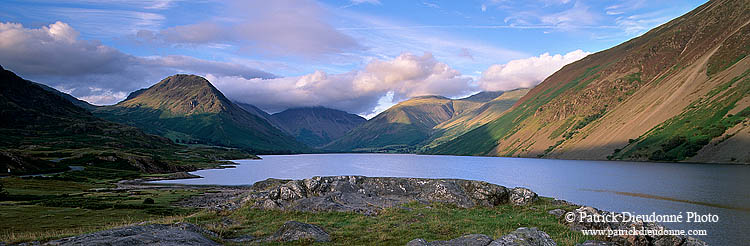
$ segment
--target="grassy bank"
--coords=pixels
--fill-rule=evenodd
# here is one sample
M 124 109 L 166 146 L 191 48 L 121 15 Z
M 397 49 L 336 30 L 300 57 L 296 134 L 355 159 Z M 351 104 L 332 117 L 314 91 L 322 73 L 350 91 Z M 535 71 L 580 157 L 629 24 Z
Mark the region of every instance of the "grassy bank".
M 185 216 L 196 212 L 198 210 L 176 207 L 172 203 L 188 196 L 200 194 L 200 190 L 179 189 L 169 190 L 158 190 L 154 189 L 106 192 L 96 192 L 91 190 L 98 188 L 112 188 L 111 184 L 62 180 L 58 178 L 43 178 L 39 177 L 25 178 L 10 177 L 0 179 L 7 194 L 0 202 L 0 214 L 2 214 L 2 223 L 0 223 L 0 242 L 20 242 L 52 239 L 110 228 L 172 216 Z M 143 202 L 147 199 L 152 199 L 154 204 Z
M 173 189 L 145 189 L 122 191 L 97 191 L 97 188 L 113 188 L 112 183 L 74 181 L 66 180 L 63 175 L 55 178 L 4 178 L 0 180 L 9 194 L 0 204 L 0 212 L 3 216 L 0 226 L 0 241 L 11 242 L 43 241 L 147 221 L 155 223 L 169 223 L 181 221 L 197 224 L 217 233 L 224 239 L 246 235 L 262 238 L 272 235 L 284 222 L 292 220 L 319 225 L 331 234 L 332 242 L 319 245 L 359 245 L 366 244 L 403 245 L 414 238 L 423 238 L 429 240 L 447 240 L 467 234 L 480 233 L 496 238 L 522 227 L 536 227 L 546 232 L 560 245 L 573 245 L 591 239 L 559 223 L 558 219 L 546 212 L 555 208 L 574 209 L 569 205 L 554 205 L 549 198 L 544 198 L 529 207 L 517 207 L 506 205 L 489 208 L 464 209 L 444 204 L 429 204 L 411 203 L 398 208 L 387 209 L 377 216 L 367 216 L 355 213 L 335 212 L 315 213 L 301 212 L 268 211 L 245 207 L 232 211 L 221 212 L 177 207 L 174 202 L 187 197 L 208 192 L 209 187 L 194 189 L 178 186 Z M 312 242 L 291 242 L 289 245 L 306 245 Z M 152 199 L 154 204 L 144 204 L 145 199 Z

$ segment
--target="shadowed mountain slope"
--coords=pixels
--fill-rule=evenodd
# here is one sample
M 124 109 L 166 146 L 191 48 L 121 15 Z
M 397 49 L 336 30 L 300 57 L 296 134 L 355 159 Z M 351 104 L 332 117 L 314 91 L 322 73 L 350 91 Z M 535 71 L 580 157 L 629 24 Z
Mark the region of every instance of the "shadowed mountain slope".
M 352 129 L 368 121 L 360 116 L 342 111 L 323 107 L 308 107 L 306 108 L 295 108 L 286 110 L 272 115 L 270 118 L 282 129 L 293 136 L 299 141 L 313 147 L 319 147 L 343 136 Z
M 512 91 L 500 92 L 493 92 L 492 95 L 498 95 L 495 98 L 488 100 L 483 104 L 476 108 L 462 113 L 451 119 L 441 123 L 433 128 L 432 136 L 429 142 L 425 144 L 425 148 L 430 148 L 451 140 L 467 132 L 498 118 L 515 104 L 522 96 L 526 95 L 530 89 L 517 89 Z M 472 99 L 472 97 L 477 98 L 476 95 L 481 95 L 483 92 L 462 100 Z

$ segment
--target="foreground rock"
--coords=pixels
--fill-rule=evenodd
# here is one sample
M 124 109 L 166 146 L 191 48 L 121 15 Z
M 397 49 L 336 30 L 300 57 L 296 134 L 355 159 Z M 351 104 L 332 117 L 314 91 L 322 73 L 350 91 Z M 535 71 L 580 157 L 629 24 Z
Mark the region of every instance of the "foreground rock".
M 285 242 L 301 240 L 311 239 L 317 242 L 328 242 L 331 240 L 329 234 L 325 232 L 322 228 L 315 225 L 303 223 L 295 221 L 288 221 L 277 230 L 274 235 L 267 239 L 267 241 L 281 241 Z
M 415 239 L 407 243 L 407 246 L 556 246 L 556 244 L 548 234 L 535 228 L 528 228 L 522 227 L 507 235 L 505 235 L 493 241 L 492 237 L 482 234 L 473 234 L 467 235 L 447 241 L 436 241 L 428 242 L 423 239 Z
M 172 225 L 162 224 L 158 224 L 131 226 L 108 230 L 66 238 L 49 242 L 44 245 L 100 245 L 117 246 L 140 245 L 156 245 L 167 246 L 190 245 L 220 245 L 206 237 L 203 234 L 215 237 L 214 233 L 201 228 L 195 225 L 187 223 L 177 223 Z
M 492 238 L 486 235 L 482 234 L 469 234 L 464 236 L 447 241 L 436 241 L 428 242 L 423 239 L 415 239 L 407 243 L 407 246 L 469 246 L 485 246 L 491 243 L 493 240 Z
M 490 207 L 503 204 L 510 204 L 522 206 L 531 204 L 538 199 L 537 195 L 528 189 L 522 188 L 509 189 L 505 187 L 480 181 L 452 179 L 394 178 L 382 177 L 341 176 L 332 177 L 314 177 L 310 179 L 298 180 L 281 180 L 271 179 L 259 182 L 253 185 L 253 190 L 245 200 L 252 203 L 254 207 L 265 209 L 274 209 L 304 211 L 340 211 L 355 212 L 371 215 L 376 214 L 379 210 L 415 201 L 428 203 L 433 202 L 439 202 L 451 204 L 464 208 L 479 206 Z
M 551 238 L 548 234 L 535 228 L 528 228 L 522 227 L 507 235 L 501 237 L 489 244 L 491 246 L 556 246 L 556 244 Z

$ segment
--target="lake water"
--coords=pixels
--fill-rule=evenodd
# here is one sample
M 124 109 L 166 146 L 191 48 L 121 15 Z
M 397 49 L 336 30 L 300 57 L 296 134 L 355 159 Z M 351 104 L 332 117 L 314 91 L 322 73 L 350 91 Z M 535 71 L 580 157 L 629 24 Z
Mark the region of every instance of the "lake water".
M 719 215 L 719 223 L 663 223 L 670 228 L 707 230 L 708 236 L 697 236 L 713 245 L 738 245 L 750 242 L 750 188 L 750 166 L 597 161 L 562 160 L 490 157 L 437 156 L 397 154 L 308 154 L 304 155 L 276 155 L 262 156 L 263 160 L 236 160 L 237 168 L 205 170 L 191 172 L 205 178 L 162 181 L 163 183 L 232 185 L 249 185 L 268 178 L 291 179 L 302 179 L 315 176 L 358 175 L 376 177 L 380 176 L 397 177 L 448 178 L 480 180 L 509 187 L 528 187 L 542 196 L 552 197 L 615 212 L 630 212 L 636 214 L 675 214 L 693 212 Z

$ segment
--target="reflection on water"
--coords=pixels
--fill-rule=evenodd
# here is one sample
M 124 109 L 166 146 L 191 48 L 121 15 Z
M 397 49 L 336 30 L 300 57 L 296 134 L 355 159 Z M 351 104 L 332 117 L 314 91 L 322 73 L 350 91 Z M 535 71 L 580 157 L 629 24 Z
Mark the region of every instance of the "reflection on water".
M 237 168 L 196 171 L 192 173 L 205 178 L 163 181 L 167 183 L 235 185 L 248 185 L 267 178 L 300 179 L 317 176 L 353 175 L 376 176 L 439 178 L 454 178 L 480 180 L 509 187 L 521 186 L 530 188 L 539 194 L 617 212 L 630 212 L 640 214 L 670 214 L 691 212 L 717 214 L 720 218 L 719 223 L 664 223 L 672 229 L 706 229 L 710 235 L 700 238 L 712 244 L 725 245 L 750 241 L 750 234 L 744 233 L 750 226 L 750 182 L 744 182 L 750 175 L 750 166 L 624 162 L 482 157 L 438 156 L 389 154 L 311 154 L 307 155 L 290 155 L 262 156 L 264 160 L 238 160 Z

